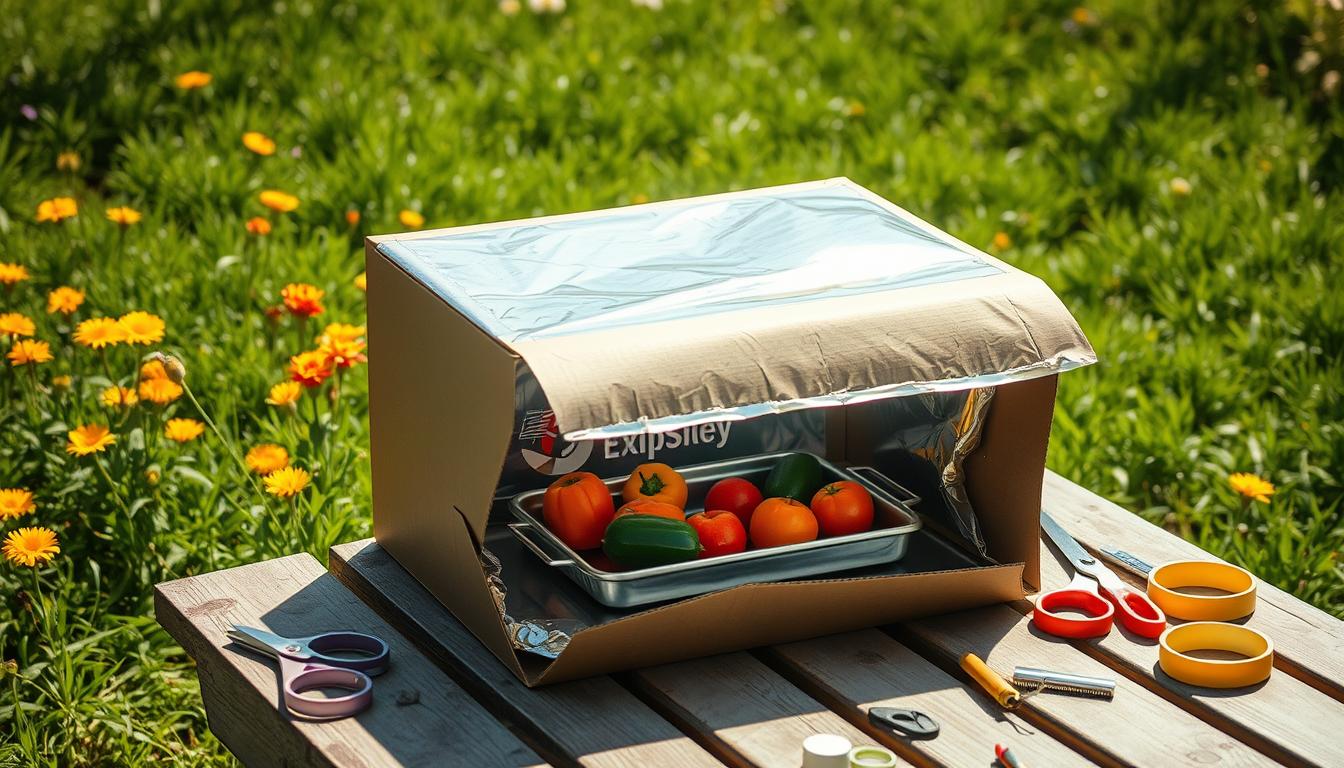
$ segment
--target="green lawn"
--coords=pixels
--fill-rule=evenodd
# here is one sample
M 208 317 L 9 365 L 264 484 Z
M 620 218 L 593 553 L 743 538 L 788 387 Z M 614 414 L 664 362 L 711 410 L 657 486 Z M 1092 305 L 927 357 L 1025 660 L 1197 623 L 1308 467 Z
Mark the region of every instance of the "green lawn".
M 361 236 L 400 229 L 403 208 L 441 226 L 588 209 L 845 174 L 967 241 L 1045 278 L 1081 321 L 1103 363 L 1062 378 L 1049 466 L 1337 615 L 1344 615 L 1342 473 L 1344 469 L 1344 306 L 1339 275 L 1344 239 L 1343 17 L 1312 2 L 938 3 L 668 0 L 660 11 L 617 0 L 571 0 L 563 14 L 503 13 L 497 4 L 295 0 L 280 3 L 107 1 L 5 4 L 0 29 L 0 261 L 25 266 L 30 278 L 0 289 L 0 311 L 27 315 L 54 360 L 4 369 L 0 390 L 0 487 L 32 490 L 36 509 L 0 523 L 0 533 L 38 524 L 56 531 L 62 552 L 43 568 L 0 563 L 0 678 L 0 764 L 229 763 L 207 729 L 191 664 L 151 619 L 153 582 L 305 549 L 323 558 L 328 544 L 368 534 L 369 492 L 364 366 L 356 364 L 288 409 L 264 402 L 291 355 L 310 347 L 326 322 L 363 323 Z M 100 394 L 113 383 L 137 389 L 141 356 L 160 347 L 181 357 L 193 392 L 220 427 L 181 445 L 164 437 L 165 418 L 202 418 L 187 398 L 109 408 Z M 293 501 L 269 497 L 251 484 L 230 453 L 276 442 L 314 479 Z M 92 350 L 72 340 L 77 322 L 139 309 L 166 320 L 163 343 Z M 324 288 L 326 313 L 308 322 L 265 314 L 291 281 Z M 67 431 L 87 423 L 109 424 L 117 442 L 85 457 L 66 453 Z M 1278 487 L 1269 503 L 1242 501 L 1227 482 L 1232 472 L 1256 472 Z M 47 312 L 47 292 L 67 284 L 87 294 L 74 315 Z M 42 199 L 74 197 L 79 215 L 58 223 L 34 221 Z M 271 213 L 257 199 L 269 187 L 298 196 L 297 211 Z M 279 149 L 266 158 L 243 147 L 244 131 L 268 133 Z M 127 205 L 144 218 L 124 228 L 106 220 L 106 208 Z M 206 88 L 181 90 L 174 77 L 195 69 L 214 76 Z M 270 235 L 249 234 L 244 222 L 260 215 L 274 225 Z

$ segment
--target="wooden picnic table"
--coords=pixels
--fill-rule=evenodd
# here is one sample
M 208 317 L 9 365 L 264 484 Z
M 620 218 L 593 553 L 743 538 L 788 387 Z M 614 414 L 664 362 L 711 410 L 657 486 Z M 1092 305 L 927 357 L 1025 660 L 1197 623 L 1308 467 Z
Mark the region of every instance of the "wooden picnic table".
M 248 766 L 541 765 L 624 766 L 798 766 L 803 738 L 814 733 L 837 733 L 857 744 L 885 744 L 908 765 L 987 766 L 996 742 L 1008 744 L 1025 766 L 1109 765 L 1190 766 L 1274 764 L 1344 766 L 1344 623 L 1268 585 L 1260 584 L 1258 609 L 1246 623 L 1266 633 L 1276 645 L 1275 671 L 1268 681 L 1250 689 L 1219 691 L 1183 686 L 1157 669 L 1157 648 L 1116 631 L 1096 641 L 1062 641 L 1039 632 L 1029 623 L 1030 602 L 1024 601 L 529 690 L 371 539 L 332 547 L 328 571 L 309 555 L 297 555 L 164 583 L 155 590 L 157 619 L 196 661 L 210 729 Z M 376 681 L 374 705 L 356 718 L 326 723 L 297 721 L 279 707 L 278 675 L 272 663 L 228 647 L 225 631 L 232 624 L 262 626 L 284 635 L 315 627 L 355 629 L 380 635 L 391 645 L 394 666 Z M 1051 472 L 1047 474 L 1043 507 L 1087 547 L 1118 546 L 1153 562 L 1213 556 Z M 1114 701 L 1042 693 L 1011 712 L 1003 711 L 959 672 L 958 657 L 974 651 L 998 671 L 1033 666 L 1117 679 Z M 869 724 L 865 712 L 873 706 L 898 706 L 926 711 L 942 724 L 938 738 L 909 742 Z M 1041 556 L 1044 589 L 1066 584 L 1067 570 L 1048 547 Z

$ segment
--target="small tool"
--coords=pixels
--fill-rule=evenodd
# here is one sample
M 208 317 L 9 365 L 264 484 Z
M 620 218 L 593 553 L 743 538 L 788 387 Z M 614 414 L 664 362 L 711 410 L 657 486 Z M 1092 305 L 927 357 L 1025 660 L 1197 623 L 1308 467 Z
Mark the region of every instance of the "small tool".
M 1015 667 L 1012 677 L 1012 683 L 1030 693 L 1042 691 L 1049 692 L 1082 694 L 1107 699 L 1113 698 L 1117 682 L 1110 679 L 1071 674 L 1026 667 Z
M 1021 702 L 1022 697 L 1020 693 L 1000 675 L 988 667 L 983 660 L 973 653 L 965 653 L 960 660 L 960 666 L 968 675 L 1005 709 L 1011 709 Z
M 868 719 L 875 725 L 891 728 L 899 734 L 912 739 L 923 740 L 935 738 L 940 733 L 940 726 L 936 721 L 925 713 L 914 710 L 892 707 L 873 707 L 868 712 Z
M 1228 621 L 1241 618 L 1254 612 L 1256 605 L 1256 580 L 1250 572 L 1231 564 L 1220 562 L 1185 560 L 1168 562 L 1155 567 L 1128 552 L 1104 548 L 1100 550 L 1103 557 L 1133 572 L 1148 577 L 1147 594 L 1166 614 L 1180 619 L 1199 621 Z M 1220 590 L 1223 594 L 1192 594 L 1184 590 L 1191 587 Z
M 1223 689 L 1251 686 L 1266 680 L 1272 672 L 1274 656 L 1273 644 L 1265 635 L 1251 628 L 1235 624 L 1209 621 L 1196 621 L 1172 627 L 1159 638 L 1159 666 L 1170 677 L 1191 685 Z M 1190 655 L 1191 651 L 1227 651 L 1242 657 L 1233 659 L 1211 659 Z
M 1114 617 L 1118 614 L 1121 625 L 1141 637 L 1156 638 L 1165 630 L 1166 615 L 1147 595 L 1131 589 L 1112 572 L 1094 558 L 1043 510 L 1040 516 L 1042 528 L 1058 550 L 1068 559 L 1075 572 L 1073 579 L 1066 587 L 1045 592 L 1037 597 L 1032 621 L 1044 632 L 1065 638 L 1087 638 L 1105 636 L 1111 629 Z M 1079 616 L 1059 613 L 1060 608 L 1084 611 L 1088 616 Z
M 291 712 L 311 719 L 332 720 L 353 716 L 368 707 L 372 701 L 372 676 L 386 671 L 390 654 L 387 644 L 376 636 L 355 632 L 330 632 L 302 638 L 285 637 L 252 627 L 235 626 L 226 633 L 229 638 L 250 650 L 277 659 L 283 684 L 284 703 Z M 321 688 L 334 688 L 351 691 L 348 695 L 332 697 L 307 696 L 303 694 Z
M 1022 763 L 1017 759 L 1009 748 L 1000 744 L 995 744 L 995 757 L 999 764 L 1005 768 L 1024 768 Z

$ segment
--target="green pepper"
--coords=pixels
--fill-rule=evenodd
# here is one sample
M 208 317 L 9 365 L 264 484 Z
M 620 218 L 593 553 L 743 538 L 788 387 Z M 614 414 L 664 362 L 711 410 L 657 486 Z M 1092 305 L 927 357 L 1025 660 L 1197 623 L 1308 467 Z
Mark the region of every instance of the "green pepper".
M 692 527 L 684 521 L 651 515 L 627 514 L 616 517 L 606 529 L 601 548 L 613 562 L 625 568 L 638 569 L 694 560 L 698 557 L 702 549 L 698 536 Z

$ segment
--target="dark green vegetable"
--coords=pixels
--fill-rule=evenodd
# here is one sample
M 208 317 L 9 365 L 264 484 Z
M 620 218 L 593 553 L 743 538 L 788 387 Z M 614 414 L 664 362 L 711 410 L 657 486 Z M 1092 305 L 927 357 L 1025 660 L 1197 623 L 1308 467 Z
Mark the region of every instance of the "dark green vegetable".
M 823 485 L 821 464 L 814 455 L 803 453 L 792 453 L 781 458 L 770 472 L 762 488 L 764 498 L 787 497 L 808 504 L 814 495 Z
M 624 568 L 637 569 L 693 560 L 699 556 L 702 548 L 695 530 L 685 521 L 651 515 L 627 514 L 616 517 L 607 527 L 601 547 L 610 559 Z

